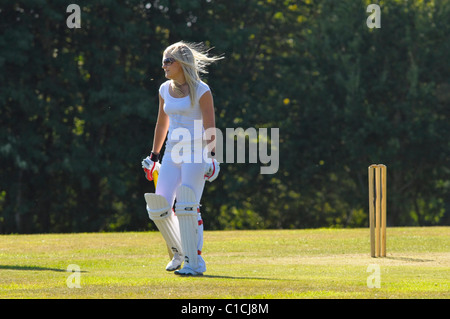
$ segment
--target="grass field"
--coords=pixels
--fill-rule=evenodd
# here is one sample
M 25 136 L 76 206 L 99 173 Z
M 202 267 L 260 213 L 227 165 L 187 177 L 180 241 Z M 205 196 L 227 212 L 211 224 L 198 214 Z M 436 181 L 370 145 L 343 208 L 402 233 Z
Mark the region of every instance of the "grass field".
M 262 231 L 206 231 L 203 255 L 207 263 L 207 271 L 203 277 L 181 278 L 164 270 L 168 261 L 167 252 L 161 236 L 158 232 L 94 233 L 27 235 L 0 235 L 0 298 L 101 298 L 187 298 L 191 299 L 228 298 L 236 299 L 243 298 L 341 298 L 348 299 L 409 298 L 450 299 L 450 227 L 430 227 L 426 228 L 387 228 L 387 258 L 370 258 L 369 229 L 266 230 Z M 378 274 L 380 288 L 370 288 L 368 284 L 377 282 L 369 279 Z M 79 273 L 67 272 L 67 267 L 72 264 L 79 265 Z M 77 283 L 77 277 L 81 288 L 69 288 L 67 283 Z M 371 270 L 378 269 L 378 273 Z

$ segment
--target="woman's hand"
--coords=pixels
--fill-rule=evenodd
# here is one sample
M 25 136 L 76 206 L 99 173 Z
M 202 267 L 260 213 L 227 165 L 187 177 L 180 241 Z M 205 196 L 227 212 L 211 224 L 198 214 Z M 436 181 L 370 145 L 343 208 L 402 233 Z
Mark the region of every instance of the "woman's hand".
M 151 155 L 142 160 L 142 167 L 145 173 L 146 178 L 150 181 L 154 180 L 153 179 L 153 172 L 156 170 L 158 173 L 160 168 L 159 157 L 157 154 L 152 153 Z

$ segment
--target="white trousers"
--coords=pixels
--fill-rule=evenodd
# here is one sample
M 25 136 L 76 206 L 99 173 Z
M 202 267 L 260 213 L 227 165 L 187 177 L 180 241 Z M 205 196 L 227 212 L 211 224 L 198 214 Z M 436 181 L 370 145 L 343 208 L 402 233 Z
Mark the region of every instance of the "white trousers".
M 205 183 L 204 175 L 206 164 L 203 160 L 201 163 L 196 163 L 192 160 L 191 162 L 184 162 L 178 163 L 173 160 L 170 151 L 163 156 L 157 182 L 155 193 L 164 197 L 172 208 L 173 207 L 177 188 L 182 184 L 190 187 L 194 192 L 196 197 L 196 201 L 200 203 Z M 200 212 L 198 210 L 198 240 L 197 247 L 199 260 L 199 264 L 202 268 L 198 271 L 202 272 L 206 270 L 201 253 L 203 246 L 203 223 Z
M 192 162 L 190 163 L 177 163 L 173 161 L 170 153 L 165 155 L 162 161 L 158 177 L 158 181 L 155 193 L 164 197 L 172 208 L 174 203 L 176 190 L 181 184 L 186 185 L 193 189 L 198 203 L 200 203 L 205 183 L 204 177 L 206 164 L 205 162 L 197 163 Z

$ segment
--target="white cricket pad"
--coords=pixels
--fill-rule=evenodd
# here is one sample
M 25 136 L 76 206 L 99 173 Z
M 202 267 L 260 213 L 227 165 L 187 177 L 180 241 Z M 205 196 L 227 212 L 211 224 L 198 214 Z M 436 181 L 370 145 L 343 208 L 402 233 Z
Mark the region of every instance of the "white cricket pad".
M 178 219 L 174 215 L 170 206 L 167 201 L 163 196 L 151 193 L 147 193 L 144 195 L 147 205 L 147 210 L 150 218 L 155 224 L 165 240 L 168 248 L 170 258 L 171 260 L 176 252 L 180 255 L 183 255 L 180 234 Z
M 187 265 L 194 270 L 198 269 L 198 252 L 197 248 L 198 240 L 198 221 L 197 212 L 199 205 L 196 201 L 195 193 L 191 188 L 185 185 L 182 185 L 177 188 L 176 195 L 176 199 L 177 201 L 175 210 L 179 221 L 180 230 L 182 246 L 185 257 L 185 265 Z

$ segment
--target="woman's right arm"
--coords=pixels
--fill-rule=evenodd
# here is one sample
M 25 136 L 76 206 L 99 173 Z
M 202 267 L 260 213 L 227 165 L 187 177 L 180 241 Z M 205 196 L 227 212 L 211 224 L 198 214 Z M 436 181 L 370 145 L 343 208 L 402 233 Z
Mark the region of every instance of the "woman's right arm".
M 152 152 L 156 154 L 159 154 L 163 145 L 164 141 L 165 141 L 169 126 L 169 118 L 167 114 L 165 113 L 164 108 L 164 100 L 159 93 L 159 109 L 157 121 L 155 128 L 155 129 Z

